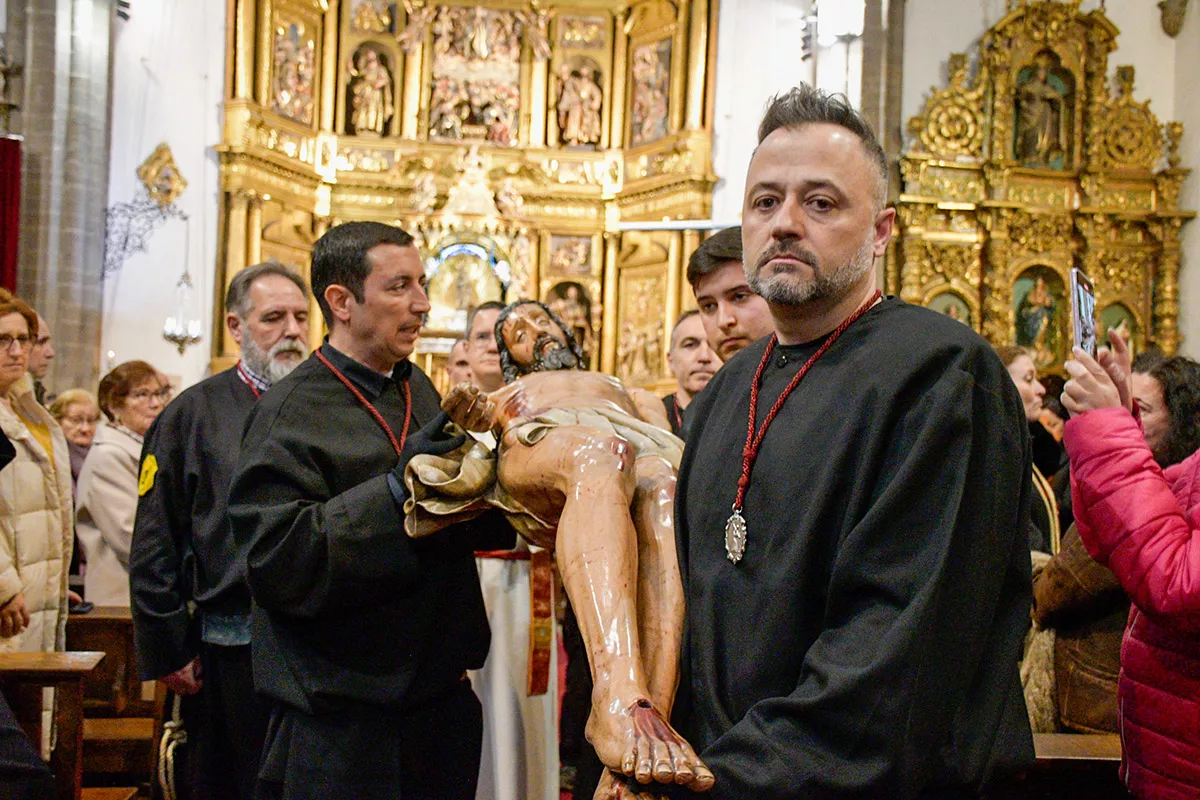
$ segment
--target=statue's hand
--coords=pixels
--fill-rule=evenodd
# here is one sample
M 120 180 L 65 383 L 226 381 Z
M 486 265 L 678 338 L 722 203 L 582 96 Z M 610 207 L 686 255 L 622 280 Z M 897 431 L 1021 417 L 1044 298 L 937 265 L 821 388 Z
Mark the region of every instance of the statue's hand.
M 480 433 L 489 431 L 493 428 L 496 406 L 477 386 L 464 382 L 454 386 L 443 400 L 441 406 L 455 423 L 466 430 Z

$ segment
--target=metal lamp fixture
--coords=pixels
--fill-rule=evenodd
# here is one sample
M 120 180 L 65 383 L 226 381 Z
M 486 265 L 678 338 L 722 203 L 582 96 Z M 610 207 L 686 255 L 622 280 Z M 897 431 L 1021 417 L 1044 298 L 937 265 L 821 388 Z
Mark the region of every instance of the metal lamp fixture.
M 185 236 L 185 255 L 183 272 L 175 287 L 175 315 L 167 317 L 163 329 L 163 338 L 177 346 L 180 356 L 184 353 L 187 346 L 197 343 L 202 340 L 202 324 L 199 318 L 191 314 L 192 304 L 192 297 L 194 286 L 188 266 L 190 255 L 190 221 L 189 219 Z

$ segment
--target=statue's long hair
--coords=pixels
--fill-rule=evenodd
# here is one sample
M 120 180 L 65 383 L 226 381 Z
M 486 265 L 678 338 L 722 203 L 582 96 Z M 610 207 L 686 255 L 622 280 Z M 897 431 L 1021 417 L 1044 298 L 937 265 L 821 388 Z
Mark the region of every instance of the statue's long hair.
M 497 316 L 494 331 L 503 377 L 506 383 L 511 383 L 522 375 L 521 368 L 512 357 L 502 335 L 503 326 L 511 312 L 517 307 L 530 304 L 540 307 L 561 330 L 570 350 L 575 357 L 580 369 L 584 368 L 586 361 L 583 351 L 568 327 L 551 309 L 539 301 L 526 299 L 517 301 L 509 305 Z

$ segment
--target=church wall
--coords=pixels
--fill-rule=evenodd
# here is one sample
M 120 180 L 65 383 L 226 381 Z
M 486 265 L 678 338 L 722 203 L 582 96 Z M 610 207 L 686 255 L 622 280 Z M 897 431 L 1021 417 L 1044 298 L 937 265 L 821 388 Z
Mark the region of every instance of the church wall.
M 1186 14 L 1183 29 L 1175 40 L 1178 56 L 1175 66 L 1175 103 L 1178 119 L 1185 126 L 1181 148 L 1182 165 L 1193 168 L 1193 173 L 1184 183 L 1180 201 L 1183 208 L 1200 209 L 1200 106 L 1195 97 L 1195 68 L 1200 50 L 1200 9 L 1193 4 Z M 1181 288 L 1179 325 L 1183 340 L 1181 352 L 1194 358 L 1200 358 L 1200 222 L 1193 220 L 1183 228 L 1180 282 Z
M 130 202 L 145 192 L 136 170 L 161 142 L 168 144 L 187 187 L 174 204 L 189 219 L 167 218 L 148 236 L 146 252 L 136 253 L 105 280 L 101 372 L 127 359 L 144 359 L 174 378 L 180 388 L 204 378 L 212 346 L 208 339 L 212 309 L 218 222 L 218 166 L 212 146 L 221 141 L 221 108 L 224 80 L 225 0 L 162 0 L 135 4 L 130 20 L 116 22 L 114 47 L 109 205 Z M 166 317 L 176 312 L 176 286 L 186 253 L 194 285 L 189 316 L 200 321 L 206 339 L 187 348 L 183 355 L 161 336 Z
M 778 0 L 726 0 L 719 5 L 716 70 L 713 168 L 720 180 L 713 192 L 713 220 L 736 224 L 740 217 L 746 170 L 757 139 L 757 127 L 769 97 L 802 82 L 814 82 L 814 60 L 802 61 L 803 20 L 811 13 L 811 2 L 785 3 Z M 837 50 L 838 64 L 842 64 L 842 45 L 836 45 L 828 50 Z M 837 68 L 839 74 L 844 73 L 844 65 Z

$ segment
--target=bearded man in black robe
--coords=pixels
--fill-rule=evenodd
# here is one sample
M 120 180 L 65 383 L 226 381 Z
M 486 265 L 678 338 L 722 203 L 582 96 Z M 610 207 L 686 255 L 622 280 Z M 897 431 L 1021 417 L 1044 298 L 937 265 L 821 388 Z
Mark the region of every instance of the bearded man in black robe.
M 887 160 L 867 122 L 843 100 L 803 86 L 774 99 L 764 118 L 747 179 L 743 215 L 744 263 L 750 286 L 768 301 L 777 333 L 732 356 L 694 403 L 694 423 L 680 472 L 676 508 L 677 544 L 687 607 L 674 726 L 693 745 L 716 779 L 708 795 L 652 790 L 674 796 L 725 798 L 973 798 L 1004 775 L 1032 764 L 1033 750 L 1017 669 L 1030 608 L 1029 558 L 1023 523 L 1029 515 L 1030 449 L 1022 406 L 1009 376 L 987 342 L 959 322 L 877 293 L 873 260 L 886 252 L 895 212 L 886 206 Z M 639 790 L 624 784 L 613 795 Z

